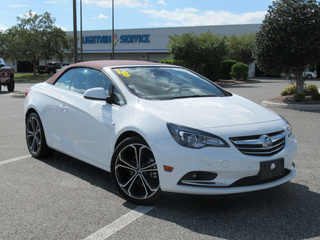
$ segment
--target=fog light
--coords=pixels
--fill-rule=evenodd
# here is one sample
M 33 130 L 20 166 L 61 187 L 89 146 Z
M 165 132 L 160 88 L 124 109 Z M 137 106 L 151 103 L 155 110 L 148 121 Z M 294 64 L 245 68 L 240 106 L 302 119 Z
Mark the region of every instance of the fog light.
M 214 180 L 217 176 L 218 174 L 212 172 L 198 171 L 194 171 L 186 174 L 180 179 L 183 180 L 208 180 L 206 181 Z

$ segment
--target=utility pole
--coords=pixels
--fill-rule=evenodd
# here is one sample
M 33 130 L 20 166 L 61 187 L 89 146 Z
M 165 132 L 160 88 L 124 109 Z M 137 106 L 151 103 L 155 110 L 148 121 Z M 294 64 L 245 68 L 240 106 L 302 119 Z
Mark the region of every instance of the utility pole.
M 76 6 L 76 0 L 73 0 L 73 32 L 74 38 L 73 53 L 73 57 L 74 63 L 78 62 L 77 57 L 77 51 L 78 53 L 77 44 L 77 18 L 76 13 L 77 15 Z
M 114 0 L 112 0 L 112 60 L 114 60 Z
M 80 0 L 80 60 L 82 63 L 83 59 L 83 49 L 82 34 L 82 0 Z

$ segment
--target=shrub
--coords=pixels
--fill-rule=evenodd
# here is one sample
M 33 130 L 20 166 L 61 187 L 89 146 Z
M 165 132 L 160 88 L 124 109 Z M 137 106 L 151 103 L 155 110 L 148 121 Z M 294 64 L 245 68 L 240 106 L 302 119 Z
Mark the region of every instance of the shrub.
M 312 96 L 312 94 L 320 93 L 318 91 L 318 87 L 314 84 L 310 84 L 309 86 L 308 84 L 304 91 L 306 96 Z
M 311 95 L 311 98 L 314 100 L 320 100 L 320 94 L 317 90 L 317 92 L 313 92 Z
M 234 64 L 231 69 L 232 70 L 230 74 L 231 74 L 231 76 L 237 79 L 244 79 L 244 80 L 248 78 L 248 72 L 249 68 L 248 65 L 245 64 L 241 62 L 237 62 L 239 63 Z
M 297 93 L 297 91 L 296 84 L 293 85 L 288 87 L 287 87 L 279 94 L 282 96 L 293 95 Z
M 286 96 L 290 95 L 288 91 L 289 90 L 284 90 L 279 94 L 282 96 Z
M 231 73 L 232 66 L 238 62 L 235 60 L 227 59 L 222 62 L 221 74 L 221 78 L 224 79 L 230 79 L 231 77 L 230 73 Z
M 296 93 L 294 96 L 294 101 L 297 102 L 302 102 L 303 101 L 305 97 L 304 94 L 300 93 Z
M 181 66 L 185 66 L 182 60 L 178 60 L 166 58 L 158 62 L 161 63 L 175 65 Z

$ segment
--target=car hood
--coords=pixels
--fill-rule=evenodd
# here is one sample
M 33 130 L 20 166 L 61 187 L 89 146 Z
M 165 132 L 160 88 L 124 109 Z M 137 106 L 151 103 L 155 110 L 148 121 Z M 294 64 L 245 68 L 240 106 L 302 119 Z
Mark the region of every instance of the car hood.
M 225 97 L 212 97 L 188 98 L 160 101 L 139 100 L 144 111 L 147 111 L 156 116 L 168 122 L 200 129 L 209 128 L 230 126 L 252 124 L 280 120 L 280 116 L 273 112 L 264 108 L 259 105 L 237 95 Z

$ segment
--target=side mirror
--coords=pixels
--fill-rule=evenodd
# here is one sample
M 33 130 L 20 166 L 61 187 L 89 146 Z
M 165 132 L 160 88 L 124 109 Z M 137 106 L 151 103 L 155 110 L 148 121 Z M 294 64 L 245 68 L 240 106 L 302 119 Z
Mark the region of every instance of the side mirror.
M 92 100 L 100 100 L 109 102 L 108 101 L 108 97 L 104 88 L 99 87 L 97 88 L 93 88 L 86 90 L 83 96 L 85 99 Z

